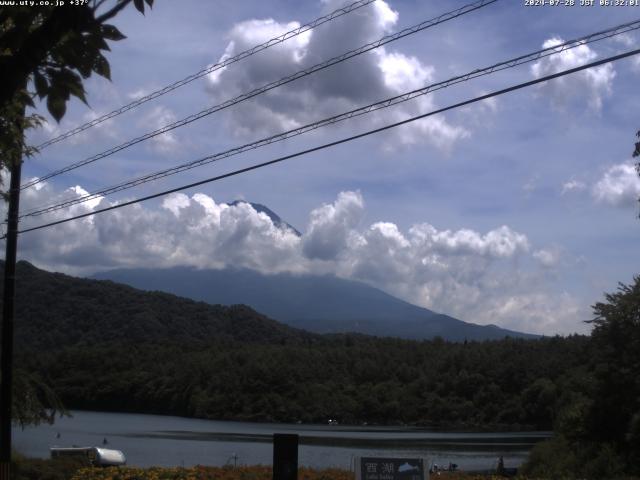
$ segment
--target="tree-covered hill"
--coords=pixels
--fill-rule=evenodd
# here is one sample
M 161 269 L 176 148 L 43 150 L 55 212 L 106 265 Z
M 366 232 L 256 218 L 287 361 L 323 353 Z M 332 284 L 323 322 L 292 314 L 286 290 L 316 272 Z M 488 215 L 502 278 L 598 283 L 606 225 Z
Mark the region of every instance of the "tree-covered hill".
M 144 292 L 108 281 L 87 280 L 41 270 L 22 260 L 17 264 L 15 337 L 17 350 L 46 350 L 72 346 L 90 346 L 108 342 L 140 343 L 173 341 L 184 343 L 198 343 L 231 340 L 242 342 L 275 343 L 313 341 L 316 336 L 287 326 L 272 320 L 243 305 L 229 306 L 211 305 L 157 292 Z M 0 272 L 5 268 L 2 261 Z

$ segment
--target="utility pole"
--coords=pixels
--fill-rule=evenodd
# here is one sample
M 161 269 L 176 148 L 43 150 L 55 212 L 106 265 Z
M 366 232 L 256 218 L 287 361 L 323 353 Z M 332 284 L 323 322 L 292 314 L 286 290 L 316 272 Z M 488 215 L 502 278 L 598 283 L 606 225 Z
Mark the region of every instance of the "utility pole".
M 15 277 L 17 250 L 17 238 L 22 161 L 20 148 L 14 158 L 8 158 L 11 173 L 8 208 L 4 278 L 3 307 L 1 336 L 0 377 L 0 480 L 9 480 L 10 476 L 11 448 L 12 402 L 13 378 L 13 339 L 15 287 Z M 17 121 L 22 122 L 22 118 Z

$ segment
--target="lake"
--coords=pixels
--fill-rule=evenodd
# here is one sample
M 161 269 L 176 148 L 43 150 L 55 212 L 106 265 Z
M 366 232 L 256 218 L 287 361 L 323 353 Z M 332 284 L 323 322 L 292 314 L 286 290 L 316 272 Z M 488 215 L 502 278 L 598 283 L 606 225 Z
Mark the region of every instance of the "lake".
M 47 458 L 50 446 L 101 446 L 106 438 L 106 447 L 122 450 L 126 454 L 128 466 L 192 466 L 197 464 L 222 466 L 228 464 L 248 465 L 273 463 L 271 439 L 274 433 L 294 433 L 300 435 L 299 464 L 316 468 L 337 467 L 349 469 L 355 456 L 426 456 L 428 462 L 440 465 L 457 464 L 463 469 L 487 469 L 495 467 L 498 457 L 503 456 L 507 467 L 520 465 L 526 458 L 534 444 L 550 436 L 551 432 L 515 432 L 481 433 L 448 432 L 402 427 L 279 424 L 215 421 L 166 416 L 78 411 L 72 411 L 73 418 L 57 418 L 55 424 L 21 429 L 16 426 L 13 430 L 14 448 L 25 456 Z

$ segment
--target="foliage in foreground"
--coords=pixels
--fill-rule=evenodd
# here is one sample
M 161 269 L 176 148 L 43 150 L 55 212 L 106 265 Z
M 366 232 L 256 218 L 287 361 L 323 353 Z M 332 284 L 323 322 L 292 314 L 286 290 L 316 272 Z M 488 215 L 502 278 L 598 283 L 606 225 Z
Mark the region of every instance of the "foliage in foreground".
M 598 302 L 593 308 L 595 316 L 591 342 L 592 358 L 590 362 L 589 375 L 573 385 L 571 396 L 559 413 L 555 425 L 556 437 L 536 446 L 524 468 L 526 472 L 538 476 L 555 478 L 568 475 L 589 478 L 618 478 L 623 474 L 640 475 L 640 275 L 630 285 L 620 284 L 617 292 L 605 296 L 607 302 Z
M 102 52 L 110 50 L 107 40 L 118 41 L 127 38 L 114 26 L 106 23 L 131 3 L 144 15 L 145 3 L 150 9 L 154 0 L 121 0 L 107 9 L 102 8 L 105 1 L 79 2 L 72 8 L 53 6 L 54 2 L 40 2 L 36 8 L 33 2 L 8 2 L 16 4 L 0 8 L 0 120 L 0 170 L 9 169 L 14 176 L 19 170 L 13 170 L 38 150 L 27 144 L 25 131 L 41 126 L 45 119 L 40 114 L 25 111 L 36 108 L 34 101 L 36 96 L 46 101 L 47 110 L 59 123 L 66 111 L 66 105 L 72 95 L 87 104 L 83 82 L 94 73 L 110 79 L 110 66 Z M 14 372 L 15 383 L 9 386 L 13 393 L 13 419 L 22 426 L 53 420 L 56 412 L 66 413 L 54 390 L 47 383 L 23 370 Z M 0 201 L 8 200 L 9 194 L 2 187 L 2 176 L 0 176 Z
M 272 480 L 272 466 L 251 466 L 233 467 L 229 466 L 219 467 L 197 466 L 188 468 L 176 467 L 154 467 L 146 468 L 124 467 L 97 468 L 84 466 L 75 459 L 70 458 L 53 460 L 27 459 L 20 457 L 15 459 L 12 472 L 12 480 Z M 353 480 L 355 474 L 347 470 L 331 468 L 319 470 L 308 468 L 300 468 L 298 472 L 298 480 Z M 505 477 L 471 474 L 463 472 L 444 472 L 440 475 L 431 477 L 446 480 L 501 480 Z M 550 479 L 559 480 L 574 477 L 571 475 L 551 476 L 518 476 L 516 480 Z M 612 478 L 634 480 L 630 477 L 619 477 L 605 476 L 600 478 Z
M 72 480 L 272 480 L 272 466 L 230 467 L 211 467 L 197 466 L 189 468 L 168 468 L 154 467 L 145 469 L 139 468 L 121 468 L 115 467 L 103 469 L 97 468 L 86 468 L 78 471 Z M 354 480 L 354 473 L 348 470 L 336 469 L 328 469 L 318 470 L 307 468 L 299 468 L 298 473 L 298 480 Z M 441 475 L 443 479 L 452 480 L 499 480 L 503 477 L 478 475 L 468 475 L 462 472 Z
M 124 468 L 120 467 L 102 468 L 86 468 L 78 471 L 72 480 L 201 480 L 272 480 L 272 466 L 230 467 L 213 467 L 197 466 L 189 468 L 176 467 L 170 468 L 158 467 L 144 468 Z M 306 468 L 300 468 L 298 476 L 299 480 L 353 480 L 353 473 L 346 470 L 333 469 L 319 470 L 314 470 Z
M 54 460 L 48 459 L 27 458 L 14 453 L 12 457 L 11 470 L 11 480 L 69 480 L 81 468 L 86 467 L 86 460 L 72 457 L 59 458 Z

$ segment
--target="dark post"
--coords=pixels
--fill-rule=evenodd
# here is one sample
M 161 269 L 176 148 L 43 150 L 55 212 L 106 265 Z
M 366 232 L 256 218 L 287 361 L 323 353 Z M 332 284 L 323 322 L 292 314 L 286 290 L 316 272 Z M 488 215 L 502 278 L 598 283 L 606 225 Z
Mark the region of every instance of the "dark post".
M 273 434 L 273 480 L 297 480 L 298 464 L 298 435 L 294 434 Z
M 9 480 L 11 453 L 11 421 L 12 417 L 11 406 L 12 401 L 13 339 L 14 306 L 15 292 L 15 274 L 17 250 L 17 238 L 21 173 L 21 159 L 17 158 L 11 166 L 11 174 L 9 198 L 8 220 L 6 242 L 6 250 L 4 274 L 4 284 L 0 370 L 0 480 Z

